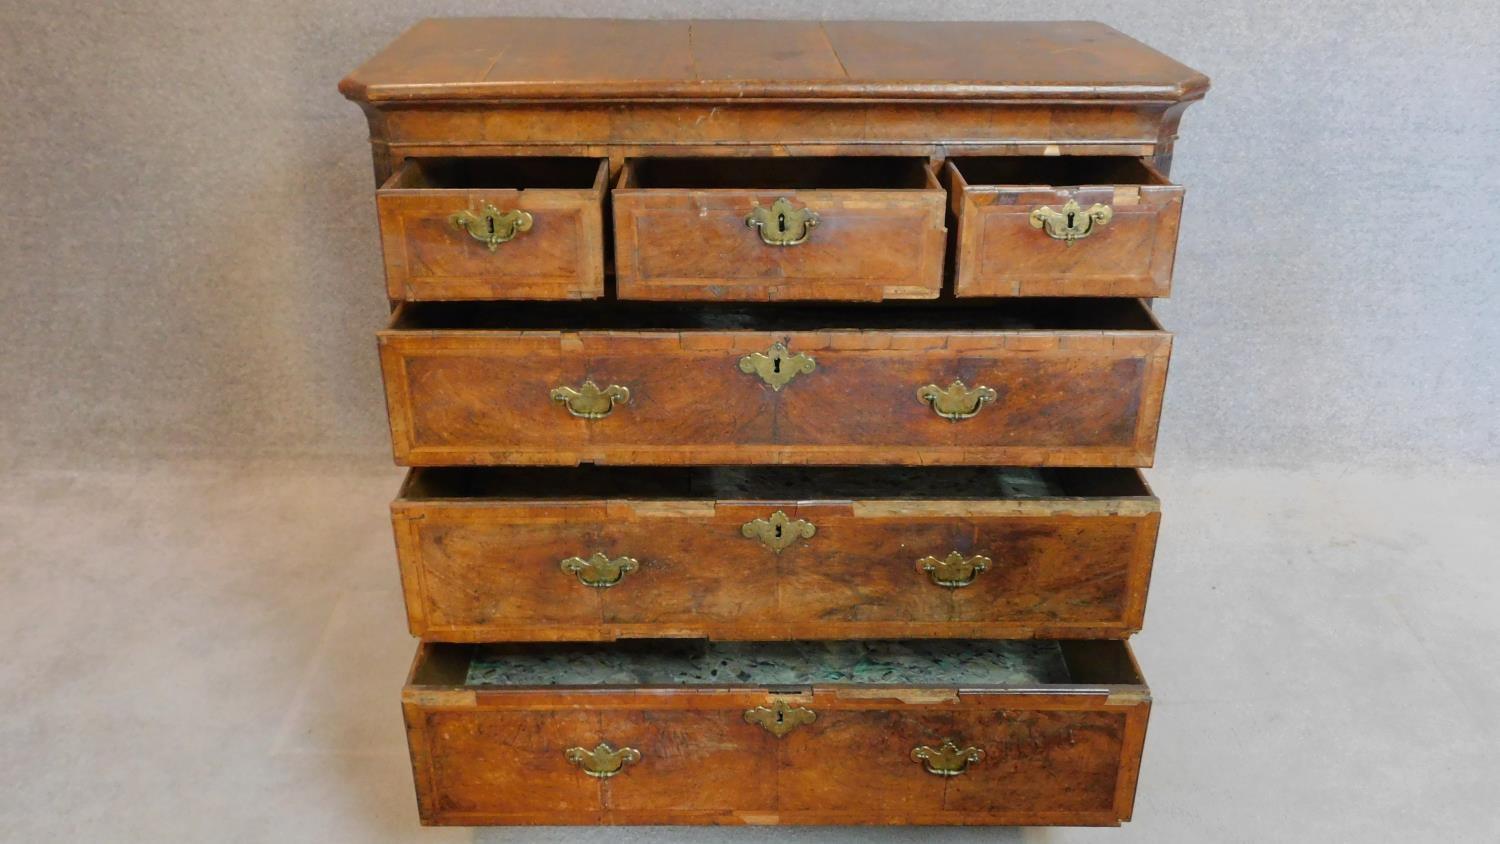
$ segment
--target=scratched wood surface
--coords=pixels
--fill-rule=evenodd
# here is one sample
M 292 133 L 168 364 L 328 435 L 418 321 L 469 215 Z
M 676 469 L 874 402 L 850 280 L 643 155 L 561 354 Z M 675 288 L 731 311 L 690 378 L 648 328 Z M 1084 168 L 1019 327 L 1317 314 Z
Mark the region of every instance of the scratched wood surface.
M 1169 296 L 1184 192 L 1145 160 L 1113 157 L 1041 158 L 1013 156 L 950 159 L 943 170 L 957 224 L 954 290 L 959 297 L 1014 296 L 1121 296 L 1162 297 Z M 1033 224 L 1032 213 L 1044 209 L 1061 212 L 1069 202 L 1076 202 L 1082 212 L 1101 204 L 1112 213 L 1107 223 L 1096 225 L 1085 237 L 1068 243 L 1052 238 Z
M 378 338 L 396 458 L 401 465 L 573 473 L 572 480 L 519 479 L 524 496 L 478 484 L 471 495 L 437 494 L 436 470 L 417 471 L 392 509 L 411 628 L 424 642 L 402 696 L 421 817 L 428 824 L 1115 824 L 1130 818 L 1151 696 L 1122 637 L 1140 627 L 1159 512 L 1143 482 L 1113 483 L 1025 497 L 962 484 L 935 493 L 939 476 L 991 467 L 1136 467 L 1152 463 L 1171 339 L 1140 299 L 1168 294 L 1183 190 L 1168 181 L 1181 115 L 1208 90 L 1207 77 L 1099 23 L 424 20 L 339 84 L 367 117 L 394 321 Z M 1061 643 L 1069 681 L 995 686 L 831 684 L 795 688 L 465 685 L 475 639 L 587 640 L 645 635 L 738 638 L 1068 636 Z M 686 183 L 638 178 L 654 161 L 710 157 L 715 178 L 806 166 L 813 159 L 910 158 L 926 173 L 920 184 Z M 784 480 L 681 493 L 661 471 L 729 470 L 921 472 L 896 493 L 821 475 L 822 495 Z M 555 157 L 592 160 L 592 182 L 564 185 L 445 182 L 428 176 L 470 160 L 541 162 Z M 825 215 L 808 246 L 767 251 L 743 225 L 747 205 L 785 197 Z M 530 203 L 539 226 L 493 252 L 443 226 L 456 208 L 474 210 Z M 1068 247 L 1029 227 L 1031 211 L 1071 200 L 1111 204 L 1112 222 Z M 975 417 L 949 423 L 916 396 L 919 387 L 957 380 L 997 392 Z M 934 586 L 915 560 L 949 551 L 991 554 L 995 565 L 962 589 Z M 558 563 L 597 551 L 638 556 L 639 566 L 610 589 L 587 588 Z M 755 545 L 739 529 L 775 507 L 818 528 L 778 554 Z M 816 363 L 776 391 L 738 363 L 779 341 Z M 951 739 L 983 750 L 983 759 L 955 778 L 933 776 L 911 758 L 912 748 Z M 564 754 L 603 741 L 638 749 L 641 759 L 607 780 L 585 776 Z M 589 382 L 630 388 L 606 416 L 580 419 L 549 394 Z M 817 711 L 816 719 L 777 739 L 743 713 L 780 700 Z M 712 301 L 840 300 L 836 306 L 754 304 L 760 315 L 734 313 Z M 654 473 L 601 492 L 589 485 L 610 472 Z
M 1208 88 L 1205 76 L 1099 22 L 674 21 L 492 18 L 423 20 L 347 77 L 339 87 L 348 97 L 368 101 L 441 99 L 742 98 L 761 97 L 935 99 L 1047 99 L 1060 97 L 1159 100 L 1198 97 Z
M 867 496 L 842 499 L 817 471 L 776 498 L 756 499 L 710 494 L 677 497 L 596 468 L 575 470 L 447 470 L 440 484 L 428 480 L 444 470 L 415 470 L 391 508 L 411 633 L 432 641 L 571 641 L 694 636 L 730 640 L 832 639 L 898 637 L 1125 637 L 1141 625 L 1160 515 L 1158 503 L 1138 474 L 1130 469 L 1069 475 L 1055 494 L 1034 498 L 948 498 L 902 491 L 901 470 L 867 470 L 890 480 L 870 483 Z M 608 588 L 587 585 L 561 568 L 562 561 L 597 554 L 634 559 L 639 566 Z M 989 567 L 962 588 L 938 585 L 920 563 L 953 554 L 987 557 Z M 779 550 L 744 534 L 743 527 L 778 512 L 813 529 Z
M 730 301 L 931 299 L 942 291 L 946 242 L 945 193 L 924 159 L 861 157 L 746 160 L 727 164 L 721 159 L 628 161 L 612 195 L 617 293 L 624 299 L 690 299 Z M 769 208 L 780 199 L 817 215 L 817 224 L 806 232 L 806 242 L 791 246 L 768 245 L 745 220 L 756 206 Z
M 605 250 L 603 220 L 609 177 L 608 164 L 601 159 L 573 158 L 493 159 L 454 159 L 408 160 L 377 192 L 376 197 L 389 298 L 397 300 L 567 299 L 598 298 L 604 294 Z M 493 249 L 449 221 L 458 212 L 482 213 L 487 206 L 501 212 L 523 211 L 532 217 L 531 227 Z
M 635 21 L 516 19 L 424 20 L 343 80 L 340 91 L 363 107 L 368 117 L 377 184 L 407 157 L 489 154 L 607 155 L 616 174 L 627 157 L 662 151 L 696 155 L 921 154 L 940 160 L 950 154 L 1148 155 L 1167 173 L 1183 109 L 1206 93 L 1207 77 L 1098 22 L 899 22 Z
M 458 323 L 420 318 L 429 311 L 408 304 L 379 338 L 396 461 L 403 465 L 525 464 L 848 464 L 1146 466 L 1152 462 L 1171 337 L 1140 310 L 1076 329 L 866 329 L 855 315 L 822 330 L 653 330 L 648 312 L 640 329 L 518 330 L 505 324 L 526 312 L 512 308 L 494 322 L 478 321 L 471 307 Z M 971 418 L 950 422 L 917 395 L 926 384 L 947 388 L 955 381 L 995 389 L 997 398 Z M 766 353 L 778 341 L 792 354 L 808 354 L 816 367 L 776 390 L 738 365 L 743 357 Z M 550 395 L 559 386 L 577 390 L 586 382 L 628 388 L 630 397 L 597 420 L 576 417 Z M 787 312 L 764 323 L 792 326 L 797 318 Z M 875 325 L 897 313 L 869 316 Z M 635 313 L 614 305 L 615 314 Z
M 914 687 L 817 686 L 773 691 L 730 685 L 669 690 L 586 687 L 473 689 L 463 686 L 466 646 L 427 644 L 420 648 L 403 699 L 421 813 L 428 824 L 900 824 L 1113 825 L 1130 818 L 1151 697 L 1123 642 L 1064 643 L 1070 682 L 1023 690 Z M 601 742 L 638 751 L 640 759 L 608 779 L 591 778 L 564 757 L 568 747 L 594 748 Z M 954 777 L 932 775 L 911 754 L 918 746 L 938 747 L 946 740 L 983 751 L 983 757 Z M 814 711 L 814 720 L 778 737 L 743 718 L 746 710 L 778 702 Z

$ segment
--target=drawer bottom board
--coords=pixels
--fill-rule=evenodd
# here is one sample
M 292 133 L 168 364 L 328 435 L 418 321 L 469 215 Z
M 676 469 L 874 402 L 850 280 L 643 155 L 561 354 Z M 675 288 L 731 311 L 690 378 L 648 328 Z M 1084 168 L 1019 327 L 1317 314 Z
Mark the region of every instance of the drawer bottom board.
M 464 825 L 587 824 L 871 824 L 1114 825 L 1130 818 L 1150 702 L 1149 691 L 1124 641 L 926 641 L 822 643 L 710 643 L 694 641 L 516 645 L 422 644 L 403 698 L 420 811 L 424 824 Z

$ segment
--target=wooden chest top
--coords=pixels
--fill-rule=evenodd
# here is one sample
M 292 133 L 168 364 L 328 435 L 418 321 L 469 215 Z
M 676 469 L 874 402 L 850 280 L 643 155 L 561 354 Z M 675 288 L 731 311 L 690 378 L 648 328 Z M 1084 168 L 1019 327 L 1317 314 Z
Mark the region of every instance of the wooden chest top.
M 361 102 L 568 100 L 982 100 L 1151 102 L 1168 103 L 1199 99 L 1209 87 L 1206 76 L 1098 22 L 914 22 L 680 21 L 461 18 L 424 20 L 343 80 L 339 90 Z

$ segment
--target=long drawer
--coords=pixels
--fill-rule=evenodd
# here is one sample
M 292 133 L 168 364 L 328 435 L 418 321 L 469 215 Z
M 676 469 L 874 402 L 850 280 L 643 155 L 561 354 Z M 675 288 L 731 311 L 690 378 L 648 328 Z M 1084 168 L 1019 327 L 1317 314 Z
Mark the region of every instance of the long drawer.
M 395 457 L 401 465 L 530 464 L 816 464 L 1146 466 L 1152 462 L 1171 339 L 1141 301 L 1128 299 L 1025 299 L 997 303 L 819 307 L 582 303 L 566 308 L 540 303 L 405 303 L 379 337 Z
M 391 508 L 411 633 L 436 641 L 578 641 L 662 637 L 701 637 L 719 640 L 837 639 L 893 637 L 1125 637 L 1141 627 L 1160 514 L 1158 501 L 1135 470 L 737 468 L 653 469 L 591 467 L 582 469 L 420 469 L 412 472 Z
M 729 644 L 420 646 L 403 699 L 421 818 L 425 824 L 900 824 L 1113 825 L 1130 818 L 1150 704 L 1150 693 L 1124 642 L 733 643 Z

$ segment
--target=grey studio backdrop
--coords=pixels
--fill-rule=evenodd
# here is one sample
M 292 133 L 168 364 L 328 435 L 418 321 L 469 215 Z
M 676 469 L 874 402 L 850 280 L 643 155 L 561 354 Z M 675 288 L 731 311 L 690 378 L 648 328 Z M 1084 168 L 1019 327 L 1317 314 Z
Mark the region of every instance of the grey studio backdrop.
M 1099 18 L 1211 75 L 1214 90 L 1185 116 L 1173 176 L 1189 187 L 1173 296 L 1159 311 L 1177 336 L 1159 454 L 1163 465 L 1216 460 L 1294 465 L 1305 461 L 1495 463 L 1500 413 L 1500 306 L 1496 299 L 1500 213 L 1500 9 L 1492 2 L 1334 4 L 1287 0 L 1058 2 L 761 2 L 757 3 L 519 2 L 368 3 L 351 0 L 36 3 L 0 2 L 0 334 L 0 455 L 56 462 L 183 456 L 379 456 L 388 447 L 372 333 L 385 317 L 365 123 L 334 89 L 339 78 L 417 18 L 430 15 L 1001 19 Z

